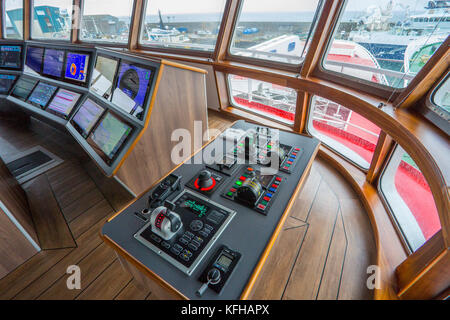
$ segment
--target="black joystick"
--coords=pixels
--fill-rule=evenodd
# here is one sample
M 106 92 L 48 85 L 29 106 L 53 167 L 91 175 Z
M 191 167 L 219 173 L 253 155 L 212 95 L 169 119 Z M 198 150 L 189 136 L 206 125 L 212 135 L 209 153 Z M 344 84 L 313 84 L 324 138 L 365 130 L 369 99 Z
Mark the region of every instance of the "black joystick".
M 211 268 L 213 269 L 210 269 L 207 275 L 207 282 L 202 285 L 202 286 L 196 293 L 197 296 L 200 297 L 202 296 L 210 284 L 213 285 L 214 285 L 220 282 L 221 280 L 221 275 L 220 271 L 216 268 Z
M 207 170 L 203 170 L 199 173 L 198 180 L 198 188 L 203 189 L 211 187 L 213 185 L 213 181 L 211 172 Z

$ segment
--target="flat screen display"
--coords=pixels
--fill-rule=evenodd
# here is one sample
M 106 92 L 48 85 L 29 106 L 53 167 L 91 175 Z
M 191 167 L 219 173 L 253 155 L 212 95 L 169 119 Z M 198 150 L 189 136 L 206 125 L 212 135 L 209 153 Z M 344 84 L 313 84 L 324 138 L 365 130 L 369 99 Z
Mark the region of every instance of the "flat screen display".
M 0 74 L 0 94 L 8 94 L 13 84 L 17 77 L 18 76 L 5 74 Z
M 73 53 L 75 52 L 68 52 L 66 58 L 65 73 L 64 78 L 72 80 L 79 82 L 85 83 L 87 78 L 88 67 L 89 59 L 89 54 Z
M 60 116 L 66 120 L 70 114 L 80 98 L 81 94 L 61 88 L 60 88 L 48 106 L 47 110 Z
M 17 98 L 24 100 L 26 100 L 30 94 L 37 82 L 37 80 L 30 79 L 24 78 L 20 78 L 22 79 L 19 79 L 14 88 L 11 94 L 12 95 Z
M 141 120 L 143 117 L 144 111 L 143 107 L 146 101 L 149 86 L 153 73 L 153 71 L 149 68 L 135 64 L 122 61 L 119 68 L 118 80 L 113 94 L 112 101 L 115 104 L 126 112 L 132 114 Z
M 57 87 L 43 82 L 40 82 L 35 88 L 32 93 L 28 99 L 28 101 L 34 105 L 39 106 L 37 107 L 45 108 L 51 98 L 57 89 Z
M 48 76 L 60 78 L 61 76 L 63 67 L 64 59 L 64 50 L 48 49 L 49 48 L 45 49 L 45 50 L 43 62 L 43 74 Z
M 44 48 L 36 47 L 28 47 L 27 50 L 26 56 L 25 71 L 34 74 L 41 74 L 43 56 L 44 52 Z
M 101 151 L 100 155 L 104 154 L 106 162 L 110 163 L 118 153 L 118 152 L 132 131 L 132 127 L 127 124 L 114 115 L 108 112 L 102 119 L 98 126 L 94 129 L 89 138 L 91 140 L 90 144 L 94 143 L 96 147 L 98 147 Z
M 4 68 L 19 69 L 21 68 L 22 47 L 21 46 L 9 45 L 0 45 L 0 68 Z
M 86 139 L 91 130 L 97 122 L 105 109 L 94 102 L 90 99 L 86 99 L 82 106 L 80 107 L 71 121 L 72 124 L 77 131 Z
M 107 99 L 111 98 L 112 89 L 118 65 L 118 60 L 101 56 L 97 56 L 97 58 L 92 78 L 91 91 Z

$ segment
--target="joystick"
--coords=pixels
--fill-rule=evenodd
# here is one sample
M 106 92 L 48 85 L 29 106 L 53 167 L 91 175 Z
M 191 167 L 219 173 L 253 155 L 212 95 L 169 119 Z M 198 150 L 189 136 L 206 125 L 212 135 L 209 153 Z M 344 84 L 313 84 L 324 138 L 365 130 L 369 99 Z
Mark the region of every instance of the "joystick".
M 216 181 L 212 176 L 211 172 L 207 170 L 201 170 L 199 174 L 197 179 L 195 180 L 194 185 L 196 188 L 202 191 L 208 191 L 214 188 L 216 184 Z
M 210 284 L 213 285 L 218 284 L 221 280 L 221 275 L 220 271 L 216 268 L 213 268 L 209 270 L 207 274 L 207 282 L 203 284 L 199 290 L 196 293 L 197 296 L 200 297 L 202 296 Z
M 160 206 L 152 211 L 150 219 L 151 228 L 152 232 L 153 232 L 165 240 L 169 240 L 176 234 L 181 230 L 182 224 L 180 216 L 176 213 L 163 206 Z

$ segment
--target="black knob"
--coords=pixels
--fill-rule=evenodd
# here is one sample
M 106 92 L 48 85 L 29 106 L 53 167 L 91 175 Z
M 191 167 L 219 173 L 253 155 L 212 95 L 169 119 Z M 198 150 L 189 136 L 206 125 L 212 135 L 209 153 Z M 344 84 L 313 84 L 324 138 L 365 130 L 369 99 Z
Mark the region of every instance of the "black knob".
M 203 170 L 199 173 L 198 180 L 198 186 L 201 188 L 206 188 L 210 187 L 213 183 L 212 176 L 211 172 L 207 170 Z

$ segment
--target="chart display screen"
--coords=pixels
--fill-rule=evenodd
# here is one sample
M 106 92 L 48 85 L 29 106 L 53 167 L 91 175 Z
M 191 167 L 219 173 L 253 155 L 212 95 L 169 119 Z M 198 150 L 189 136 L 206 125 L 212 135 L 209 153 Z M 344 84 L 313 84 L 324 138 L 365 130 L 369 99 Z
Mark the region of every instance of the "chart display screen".
M 61 77 L 63 67 L 64 59 L 64 50 L 49 49 L 45 49 L 44 57 L 43 62 L 43 74 L 54 77 Z
M 90 99 L 86 99 L 82 106 L 79 109 L 73 118 L 71 122 L 75 128 L 82 136 L 86 138 L 91 130 L 97 122 L 105 109 L 94 102 Z
M 153 71 L 150 69 L 143 66 L 122 61 L 119 68 L 118 80 L 113 94 L 112 101 L 115 104 L 126 112 L 131 114 L 142 120 L 144 111 L 143 107 L 146 101 L 149 85 L 151 81 Z
M 57 89 L 57 87 L 52 85 L 41 82 L 35 87 L 35 88 L 29 98 L 28 101 L 42 108 L 45 108 L 51 98 Z
M 7 94 L 10 90 L 12 85 L 16 79 L 16 75 L 0 74 L 0 94 Z
M 88 65 L 89 61 L 89 54 L 85 54 L 70 52 L 68 52 L 66 57 L 65 74 L 65 78 L 80 82 L 85 83 L 87 78 Z
M 66 119 L 70 114 L 78 101 L 81 95 L 81 94 L 64 89 L 60 88 L 48 106 L 46 110 L 50 110 Z
M 132 127 L 127 124 L 112 114 L 108 112 L 103 118 L 99 124 L 92 133 L 90 137 L 92 141 L 102 152 L 106 156 L 106 160 L 108 163 L 113 159 L 120 149 L 132 131 Z
M 33 89 L 37 82 L 37 80 L 22 78 L 21 78 L 16 84 L 11 94 L 13 96 L 23 100 L 26 100 L 29 95 Z
M 1 68 L 21 69 L 22 46 L 7 45 L 0 45 L 0 68 Z
M 105 98 L 106 100 L 110 98 L 115 77 L 118 65 L 118 60 L 108 58 L 102 56 L 98 56 L 96 62 L 92 78 L 91 90 L 95 93 Z
M 28 47 L 27 50 L 26 56 L 25 71 L 34 74 L 41 74 L 43 56 L 44 52 L 44 48 L 34 47 Z

